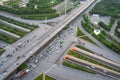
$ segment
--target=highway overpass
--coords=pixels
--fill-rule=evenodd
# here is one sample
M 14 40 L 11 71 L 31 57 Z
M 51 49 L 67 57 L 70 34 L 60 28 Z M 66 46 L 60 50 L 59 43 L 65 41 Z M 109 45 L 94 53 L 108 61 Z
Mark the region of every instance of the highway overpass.
M 2 72 L 6 70 L 7 71 L 6 75 L 2 76 L 0 79 L 3 80 L 7 77 L 16 69 L 23 63 L 31 56 L 35 53 L 37 52 L 35 51 L 37 51 L 47 43 L 55 36 L 57 35 L 55 34 L 57 34 L 65 27 L 73 20 L 85 10 L 93 3 L 94 3 L 95 0 L 87 0 L 87 2 L 83 5 L 79 6 L 81 7 L 75 11 L 71 14 L 70 13 L 69 17 L 64 20 L 62 21 L 64 22 L 59 23 L 54 29 L 49 32 L 47 33 L 49 34 L 47 34 L 41 38 L 38 42 L 35 43 L 37 44 L 32 45 L 32 48 L 27 51 L 26 51 L 23 53 L 19 54 L 19 56 L 25 56 L 18 59 L 15 58 L 11 60 L 13 62 L 8 62 L 4 64 L 5 65 L 0 68 L 0 72 Z M 15 57 L 17 57 L 16 55 Z

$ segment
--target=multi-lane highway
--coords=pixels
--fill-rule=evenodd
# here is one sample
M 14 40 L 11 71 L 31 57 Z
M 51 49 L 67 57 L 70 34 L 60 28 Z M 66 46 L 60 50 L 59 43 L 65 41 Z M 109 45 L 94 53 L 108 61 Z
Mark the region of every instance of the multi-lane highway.
M 40 61 L 36 64 L 38 66 L 35 68 L 33 67 L 29 70 L 32 72 L 30 72 L 21 78 L 16 79 L 19 80 L 32 80 L 36 77 L 43 72 L 46 72 L 46 69 L 48 73 L 51 73 L 50 77 L 51 76 L 52 76 L 56 79 L 61 80 L 75 80 L 73 79 L 79 80 L 80 78 L 84 80 L 89 80 L 87 79 L 92 80 L 113 80 L 111 79 L 106 79 L 106 77 L 102 76 L 100 77 L 99 73 L 98 75 L 94 75 L 88 74 L 84 72 L 81 71 L 71 69 L 67 68 L 69 69 L 66 71 L 62 70 L 63 68 L 59 71 L 60 70 L 56 71 L 54 70 L 55 68 L 51 69 L 52 66 L 50 65 L 54 65 L 55 60 L 59 57 L 60 57 L 59 54 L 63 54 L 64 52 L 64 48 L 65 48 L 67 48 L 69 45 L 65 43 L 69 43 L 69 40 L 75 40 L 76 31 L 76 27 L 80 26 L 79 19 L 83 18 L 80 15 L 78 18 L 77 16 L 77 20 L 76 18 L 72 23 L 69 24 L 67 29 L 61 31 L 57 36 L 55 40 L 50 43 L 50 45 L 48 45 L 48 48 L 45 48 L 44 51 L 43 51 L 39 53 L 41 54 L 37 55 L 37 59 L 39 56 L 40 60 L 42 59 L 42 61 Z M 86 42 L 84 39 L 85 44 L 84 46 L 88 48 L 92 48 L 92 51 L 97 53 L 99 54 L 103 53 L 104 55 L 102 56 L 108 56 L 108 55 L 110 56 L 106 58 L 108 58 L 114 60 L 119 63 L 119 57 L 116 57 L 116 54 L 109 52 L 106 53 L 105 51 L 106 51 L 105 49 L 101 49 L 101 48 L 95 45 L 93 47 L 93 43 L 92 45 L 88 45 L 92 43 Z M 62 48 L 59 48 L 61 44 L 58 43 L 62 40 L 64 40 L 63 45 L 62 43 Z M 35 59 L 34 57 L 32 60 L 29 64 L 30 64 L 34 63 Z M 69 35 L 74 33 L 71 32 L 74 32 L 75 33 L 74 36 Z M 58 69 L 59 69 L 58 65 L 55 67 Z M 112 57 L 109 53 L 113 54 Z M 58 74 L 54 73 L 54 71 L 58 73 Z M 79 72 L 79 74 L 78 74 L 74 72 Z M 71 27 L 72 29 L 74 31 L 71 31 Z M 83 75 L 83 73 L 87 74 L 85 75 Z M 77 74 L 78 75 L 73 75 L 73 74 Z M 67 50 L 65 49 L 65 50 L 66 52 Z M 62 74 L 59 74 L 60 72 Z M 47 55 L 48 57 L 45 56 Z M 66 74 L 67 76 L 64 75 Z M 44 56 L 44 60 L 43 58 Z M 115 60 L 114 58 L 115 56 Z M 61 77 L 62 75 L 62 79 Z M 8 79 L 10 79 L 9 77 Z M 31 61 L 31 58 L 30 59 Z M 68 71 L 69 70 L 71 71 Z M 82 76 L 79 76 L 80 75 Z M 70 77 L 71 76 L 73 77 Z
M 84 60 L 80 59 L 77 58 L 70 55 L 66 55 L 65 58 L 66 59 L 70 60 L 84 64 L 88 65 L 94 68 L 97 68 L 99 71 L 99 69 L 105 72 L 116 76 L 113 77 L 116 77 L 118 80 L 120 77 L 120 73 L 107 68 L 94 64 Z
M 0 67 L 0 72 L 5 71 L 3 70 L 7 71 L 7 74 L 2 77 L 1 80 L 5 78 L 6 77 L 11 73 L 21 64 L 25 61 L 32 55 L 40 48 L 50 40 L 58 33 L 66 26 L 73 20 L 81 13 L 95 1 L 95 0 L 89 0 L 77 10 L 62 22 L 56 26 L 56 28 L 47 33 L 49 34 L 46 35 L 42 37 L 44 38 L 42 38 L 35 43 L 37 44 L 32 45 L 32 47 L 28 50 L 32 50 L 31 51 L 27 51 L 27 50 L 24 52 L 20 54 L 18 53 L 20 55 L 18 56 L 23 56 L 24 54 L 24 57 L 20 57 L 22 58 L 16 60 L 16 58 L 13 59 L 12 62 L 7 62 L 1 69 Z M 17 57 L 18 55 L 14 56 Z
M 119 68 L 120 68 L 120 64 L 117 63 L 107 59 L 97 55 L 89 52 L 76 47 L 74 47 L 70 50 L 77 51 L 79 53 L 81 53 L 91 57 L 105 62 L 115 66 Z

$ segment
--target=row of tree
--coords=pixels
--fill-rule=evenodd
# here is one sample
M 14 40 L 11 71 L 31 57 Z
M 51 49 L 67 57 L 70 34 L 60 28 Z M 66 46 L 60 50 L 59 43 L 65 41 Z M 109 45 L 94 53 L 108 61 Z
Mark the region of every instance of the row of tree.
M 0 10 L 2 10 L 17 14 L 43 14 L 50 13 L 54 13 L 57 11 L 53 9 L 52 10 L 52 6 L 56 5 L 57 4 L 58 4 L 64 0 L 55 0 L 54 1 L 54 3 L 52 3 L 50 2 L 54 0 L 51 0 L 30 0 L 30 1 L 27 5 L 27 7 L 20 7 L 19 4 L 17 4 L 9 6 L 0 6 Z M 37 8 L 35 10 L 35 7 L 37 4 Z
M 118 43 L 111 41 L 113 40 L 110 41 L 106 38 L 109 37 L 104 35 L 106 35 L 105 31 L 101 31 L 101 34 L 97 35 L 93 34 L 91 35 L 93 36 L 101 42 L 106 46 L 117 53 L 120 54 L 120 48 L 119 44 L 116 44 Z M 81 24 L 87 32 L 92 33 L 94 29 L 92 25 L 91 27 L 91 22 L 86 22 L 89 21 L 90 21 L 88 17 L 86 16 L 88 15 L 84 15 L 83 17 L 83 21 L 81 21 Z M 87 19 L 89 20 L 86 20 Z
M 17 21 L 12 19 L 1 16 L 0 15 L 0 19 L 4 20 L 13 24 L 23 27 L 28 29 L 33 30 L 39 26 L 34 25 L 30 25 L 26 23 Z
M 100 2 L 96 4 L 92 10 L 89 12 L 92 14 L 99 14 L 105 16 L 119 17 L 120 8 L 120 4 L 115 1 L 117 0 L 101 0 Z
M 47 18 L 48 19 L 53 18 L 59 16 L 59 14 L 57 13 L 52 13 L 50 14 L 35 14 L 25 15 L 21 15 L 21 18 L 34 20 L 45 20 Z
M 112 27 L 115 22 L 115 18 L 112 18 L 111 16 L 110 20 L 109 25 L 107 25 L 103 22 L 101 20 L 98 24 L 98 25 L 108 31 L 110 31 Z
M 120 38 L 120 20 L 118 20 L 117 26 L 115 30 L 115 35 Z

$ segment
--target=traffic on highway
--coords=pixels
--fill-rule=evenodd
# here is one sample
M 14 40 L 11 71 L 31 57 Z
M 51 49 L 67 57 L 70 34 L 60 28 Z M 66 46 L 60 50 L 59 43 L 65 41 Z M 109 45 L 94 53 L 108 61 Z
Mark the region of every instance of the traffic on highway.
M 119 80 L 120 78 L 120 60 L 118 54 L 104 46 L 101 42 L 94 38 L 94 37 L 90 35 L 95 33 L 94 32 L 90 34 L 81 26 L 82 20 L 83 19 L 81 15 L 84 13 L 89 14 L 89 12 L 95 4 L 99 2 L 101 0 L 83 0 L 79 6 L 67 13 L 62 16 L 60 15 L 58 18 L 45 20 L 31 20 L 23 19 L 10 13 L 2 11 L 0 11 L 0 15 L 6 16 L 8 18 L 14 19 L 14 20 L 31 24 L 37 25 L 40 26 L 31 32 L 30 29 L 25 28 L 21 27 L 0 19 L 0 22 L 10 26 L 11 27 L 25 31 L 25 32 L 30 32 L 26 34 L 25 36 L 14 43 L 12 44 L 8 44 L 4 42 L 0 41 L 0 49 L 3 50 L 5 49 L 5 53 L 0 56 L 0 80 L 38 80 L 34 78 L 38 77 L 41 74 L 45 74 L 57 80 L 79 80 L 80 78 L 84 80 L 89 80 L 87 79 L 94 80 Z M 71 64 L 69 65 L 75 64 L 83 67 L 87 70 L 90 70 L 95 72 L 95 74 L 92 74 L 85 71 L 79 70 L 63 65 L 64 62 L 68 62 Z M 72 55 L 68 54 L 70 50 L 74 52 L 78 54 L 76 55 L 82 55 L 91 59 L 96 62 L 96 64 L 93 63 L 83 59 L 81 59 Z M 23 0 L 21 4 L 28 4 L 30 0 Z M 79 33 L 83 34 L 78 37 L 79 36 L 76 36 L 77 32 L 78 32 L 78 28 L 80 28 L 81 32 Z M 109 68 L 102 66 L 97 64 L 98 61 L 99 64 L 99 62 L 108 66 Z M 90 39 L 95 43 L 93 43 L 86 39 Z M 78 48 L 76 45 L 82 46 L 82 48 Z M 93 52 L 90 52 L 83 48 L 86 48 Z M 64 0 L 61 4 L 66 4 Z M 77 74 L 75 76 L 75 73 L 79 73 Z M 77 75 L 81 75 L 82 76 L 77 76 Z M 99 34 L 101 33 L 100 31 Z

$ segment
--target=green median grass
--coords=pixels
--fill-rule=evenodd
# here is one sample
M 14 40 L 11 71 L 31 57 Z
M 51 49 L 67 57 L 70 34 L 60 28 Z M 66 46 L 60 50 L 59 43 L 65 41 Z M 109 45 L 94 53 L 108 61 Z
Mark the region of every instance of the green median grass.
M 77 31 L 76 36 L 81 38 L 94 44 L 97 45 L 94 41 L 92 41 L 88 36 L 84 36 L 86 35 L 81 31 L 79 27 L 77 27 Z M 83 37 L 80 37 L 81 36 Z
M 115 71 L 120 72 L 120 70 L 114 68 L 108 65 L 95 60 L 84 55 L 77 53 L 78 52 L 69 51 L 69 53 L 68 54 L 83 60 L 85 60 L 94 64 L 107 68 Z
M 83 46 L 77 45 L 75 46 L 81 49 L 85 50 L 89 52 L 94 53 L 94 52 Z
M 18 72 L 23 70 L 27 68 L 29 66 L 24 63 L 20 65 L 17 70 Z
M 65 66 L 75 69 L 83 71 L 94 74 L 96 74 L 96 72 L 88 69 L 84 67 L 70 62 L 66 61 L 65 60 L 62 64 Z
M 2 29 L 7 31 L 13 33 L 22 37 L 22 36 L 26 35 L 26 32 L 21 31 L 17 29 L 7 26 L 3 24 L 0 24 L 0 29 Z
M 0 56 L 5 50 L 2 48 L 0 48 Z
M 40 75 L 36 78 L 33 80 L 43 80 L 43 74 Z M 56 80 L 46 75 L 45 76 L 45 80 Z
M 21 22 L 8 18 L 5 17 L 0 15 L 0 19 L 1 19 L 10 23 L 23 27 L 27 29 L 33 30 L 37 28 L 39 27 L 35 25 L 26 24 L 28 23 Z
M 8 43 L 11 44 L 17 40 L 13 38 L 12 37 L 8 36 L 5 35 L 0 33 L 0 40 Z

